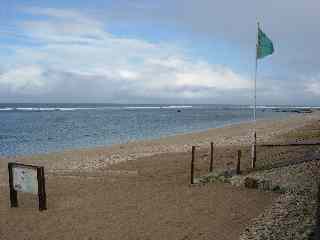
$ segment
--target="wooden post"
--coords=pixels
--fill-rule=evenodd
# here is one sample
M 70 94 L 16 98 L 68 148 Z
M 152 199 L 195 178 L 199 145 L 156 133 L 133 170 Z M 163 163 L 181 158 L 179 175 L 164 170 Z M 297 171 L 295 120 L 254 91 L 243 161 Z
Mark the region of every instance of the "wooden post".
M 194 167 L 195 153 L 195 146 L 192 146 L 192 153 L 191 168 L 191 178 L 190 180 L 192 181 L 190 181 L 192 185 L 194 182 Z
M 37 168 L 38 188 L 38 193 L 39 205 L 39 209 L 40 211 L 45 210 L 47 209 L 46 198 L 45 184 L 44 167 L 41 167 Z
M 241 156 L 241 150 L 238 150 L 237 159 L 236 174 L 240 174 L 241 172 L 240 166 Z
M 17 192 L 14 188 L 13 183 L 13 170 L 12 172 L 13 163 L 8 163 L 9 180 L 10 196 L 10 202 L 11 208 L 15 207 L 19 207 L 18 206 Z
M 251 152 L 252 158 L 251 168 L 254 169 L 256 166 L 256 132 L 254 132 L 253 136 L 254 140 L 252 146 Z
M 209 171 L 212 172 L 213 170 L 213 142 L 211 142 L 210 145 L 210 164 Z

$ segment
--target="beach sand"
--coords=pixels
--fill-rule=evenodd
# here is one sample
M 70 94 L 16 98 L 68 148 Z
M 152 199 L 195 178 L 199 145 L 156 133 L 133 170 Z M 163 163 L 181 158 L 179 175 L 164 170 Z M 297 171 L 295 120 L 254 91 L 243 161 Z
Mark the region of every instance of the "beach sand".
M 190 149 L 193 144 L 199 146 L 197 153 L 196 176 L 206 173 L 208 168 L 207 147 L 212 140 L 215 145 L 215 168 L 235 167 L 235 150 L 245 148 L 250 144 L 253 127 L 253 123 L 243 123 L 197 133 L 178 135 L 155 140 L 134 142 L 110 147 L 69 151 L 51 154 L 0 160 L 0 239 L 218 239 L 237 239 L 250 219 L 256 217 L 278 197 L 277 193 L 240 188 L 220 183 L 190 186 L 189 181 Z M 38 212 L 36 198 L 29 194 L 19 194 L 19 208 L 11 209 L 9 205 L 9 197 L 7 181 L 7 162 L 12 160 L 45 166 L 47 187 L 48 211 Z M 296 132 L 320 120 L 320 116 L 317 112 L 313 114 L 295 115 L 287 119 L 258 121 L 256 126 L 259 142 L 284 142 L 297 140 Z M 244 157 L 243 167 L 249 167 L 249 157 Z

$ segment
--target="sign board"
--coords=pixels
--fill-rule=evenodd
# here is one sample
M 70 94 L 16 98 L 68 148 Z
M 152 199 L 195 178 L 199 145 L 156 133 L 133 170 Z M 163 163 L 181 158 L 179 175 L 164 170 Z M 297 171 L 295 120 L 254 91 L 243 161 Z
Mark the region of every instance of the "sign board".
M 16 191 L 29 193 L 38 194 L 38 184 L 37 173 L 37 169 L 24 167 L 23 167 L 16 166 L 12 168 L 13 172 L 13 186 Z
M 17 163 L 8 163 L 9 177 L 10 197 L 11 207 L 18 207 L 18 203 L 17 192 L 20 192 L 36 194 L 38 195 L 39 203 L 39 210 L 46 210 L 46 198 L 45 183 L 44 168 L 42 167 Z

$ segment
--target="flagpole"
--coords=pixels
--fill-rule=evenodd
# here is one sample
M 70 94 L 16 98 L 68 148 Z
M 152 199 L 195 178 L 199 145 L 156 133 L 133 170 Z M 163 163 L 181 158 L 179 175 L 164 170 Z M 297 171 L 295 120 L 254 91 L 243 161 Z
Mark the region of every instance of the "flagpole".
M 256 49 L 255 64 L 254 81 L 254 104 L 253 119 L 255 123 L 256 121 L 256 84 L 257 76 L 258 60 L 258 36 L 259 26 L 259 22 L 257 22 L 257 28 L 258 26 L 257 30 L 256 43 Z
M 254 105 L 253 112 L 254 128 L 252 146 L 252 168 L 255 168 L 256 156 L 256 148 L 257 142 L 256 133 L 257 127 L 256 120 L 256 116 L 257 102 L 256 100 L 257 90 L 256 82 L 257 84 L 258 63 L 258 59 L 260 59 L 272 54 L 274 51 L 273 44 L 272 42 L 265 33 L 261 31 L 259 22 L 257 22 L 257 29 L 256 50 L 255 63 L 254 84 Z
M 254 168 L 255 168 L 256 156 L 256 83 L 257 77 L 258 59 L 258 42 L 259 26 L 259 22 L 257 22 L 257 27 L 256 46 L 255 66 L 254 79 L 254 106 L 253 113 L 254 127 L 253 136 L 252 153 L 252 162 L 251 167 Z
M 255 66 L 254 81 L 254 103 L 253 116 L 254 124 L 256 121 L 256 84 L 257 72 L 257 68 L 258 62 L 257 57 L 256 55 L 255 62 Z M 256 45 L 256 49 L 258 48 Z

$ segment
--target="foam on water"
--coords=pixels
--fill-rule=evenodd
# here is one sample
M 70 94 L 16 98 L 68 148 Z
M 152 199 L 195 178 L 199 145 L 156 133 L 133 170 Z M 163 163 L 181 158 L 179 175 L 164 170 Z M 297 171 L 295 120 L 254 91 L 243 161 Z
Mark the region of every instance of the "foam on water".
M 90 108 L 82 107 L 75 108 L 57 107 L 52 108 L 50 107 L 16 107 L 14 108 L 7 107 L 3 108 L 0 108 L 0 111 L 32 111 L 36 112 L 41 111 L 68 111 L 85 110 L 92 110 L 107 109 L 105 108 L 94 107 Z
M 7 107 L 5 108 L 0 108 L 0 111 L 12 111 L 14 109 L 12 108 Z
M 177 109 L 192 108 L 192 106 L 182 105 L 172 105 L 168 106 L 132 106 L 124 107 L 124 109 Z
M 44 111 L 67 111 L 88 110 L 97 110 L 118 109 L 181 109 L 192 108 L 192 106 L 190 105 L 171 105 L 167 106 L 129 106 L 121 107 L 123 106 L 115 107 L 117 106 L 99 107 L 17 107 L 11 108 L 13 107 L 8 107 L 0 108 L 0 111 L 31 111 L 35 112 Z

